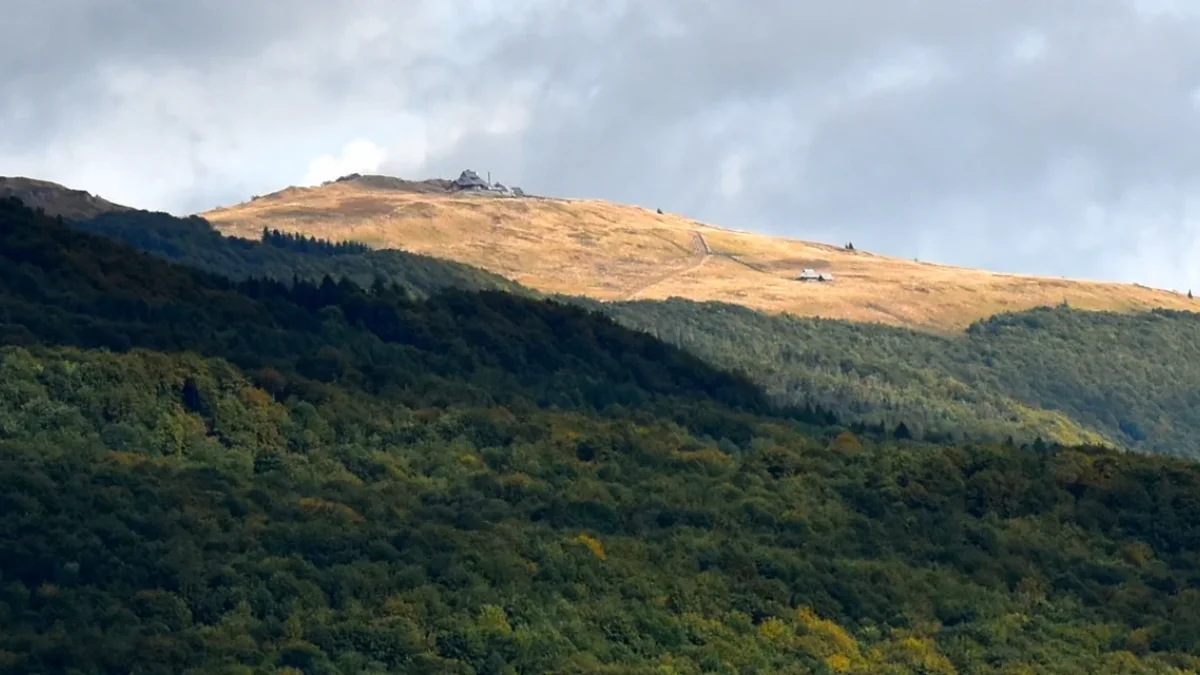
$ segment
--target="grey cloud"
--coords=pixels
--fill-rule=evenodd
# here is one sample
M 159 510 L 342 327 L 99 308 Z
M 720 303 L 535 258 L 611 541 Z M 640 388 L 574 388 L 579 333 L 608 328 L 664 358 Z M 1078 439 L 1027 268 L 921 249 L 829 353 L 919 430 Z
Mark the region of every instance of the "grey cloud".
M 317 3 L 15 0 L 16 41 L 0 48 L 0 121 L 21 132 L 0 141 L 0 174 L 34 169 L 46 178 L 93 179 L 103 188 L 176 210 L 200 209 L 301 180 L 309 161 L 361 137 L 383 146 L 392 158 L 383 169 L 409 174 L 449 175 L 470 166 L 541 193 L 605 198 L 657 206 L 721 224 L 856 245 L 899 255 L 1005 270 L 1132 280 L 1183 288 L 1200 285 L 1200 207 L 1191 196 L 1200 192 L 1200 17 L 1164 1 L 1062 0 L 864 2 L 509 0 Z M 57 19 L 58 40 L 45 39 Z
M 1179 222 L 1156 233 L 1181 244 L 1174 259 L 1158 260 L 1161 252 L 1147 250 L 1129 195 L 1152 188 L 1172 202 L 1194 189 L 1200 169 L 1198 116 L 1188 100 L 1197 83 L 1199 25 L 1192 16 L 1141 20 L 1119 3 L 929 3 L 890 4 L 873 14 L 864 3 L 794 3 L 773 13 L 765 4 L 738 18 L 734 2 L 673 18 L 685 27 L 686 39 L 645 40 L 609 34 L 623 49 L 598 80 L 613 109 L 644 100 L 637 115 L 611 115 L 601 137 L 574 116 L 558 115 L 547 105 L 528 145 L 545 149 L 604 147 L 604 138 L 633 139 L 612 147 L 621 157 L 590 156 L 591 169 L 574 180 L 593 183 L 592 191 L 642 202 L 674 196 L 676 208 L 789 234 L 815 233 L 834 242 L 849 239 L 888 251 L 1020 271 L 1134 278 L 1158 273 L 1156 281 L 1177 284 L 1194 281 L 1189 258 L 1194 226 L 1175 205 Z M 927 84 L 844 102 L 847 81 L 878 60 L 919 47 L 942 59 L 942 66 Z M 726 147 L 750 147 L 744 199 L 725 205 L 712 189 L 717 159 Z M 751 101 L 728 131 L 705 137 L 691 112 L 716 109 L 732 101 Z M 1008 56 L 1021 32 L 1032 28 L 1046 35 L 1047 52 L 1039 63 L 1019 66 Z M 754 137 L 760 111 L 770 105 L 790 111 L 797 123 L 768 140 Z M 682 129 L 697 142 L 693 147 L 674 149 L 673 161 L 653 159 Z M 547 180 L 566 169 L 549 157 L 535 166 L 551 166 Z M 1085 219 L 1089 205 L 1109 210 L 1108 218 Z M 1125 260 L 1140 253 L 1149 257 L 1131 271 Z

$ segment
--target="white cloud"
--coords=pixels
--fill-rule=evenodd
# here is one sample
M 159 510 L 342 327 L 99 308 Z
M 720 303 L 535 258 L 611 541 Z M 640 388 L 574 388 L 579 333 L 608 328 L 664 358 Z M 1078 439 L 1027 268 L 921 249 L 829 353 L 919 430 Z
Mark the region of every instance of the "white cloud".
M 313 159 L 309 164 L 307 173 L 301 183 L 306 186 L 313 186 L 352 173 L 376 173 L 387 159 L 387 151 L 371 141 L 361 139 L 349 142 L 337 156 L 326 154 Z
M 853 80 L 850 89 L 854 95 L 863 97 L 881 94 L 891 91 L 914 88 L 924 86 L 947 74 L 949 69 L 944 60 L 930 50 L 913 48 L 874 64 L 864 73 Z
M 1012 48 L 1012 56 L 1019 62 L 1028 64 L 1042 60 L 1047 52 L 1048 44 L 1047 38 L 1042 32 L 1031 30 L 1022 34 L 1015 42 Z
M 736 200 L 741 194 L 743 189 L 744 173 L 746 166 L 746 157 L 742 154 L 736 152 L 726 156 L 721 162 L 719 169 L 719 189 L 723 197 L 728 200 Z
M 1150 20 L 1164 18 L 1180 18 L 1193 17 L 1200 13 L 1199 9 L 1192 0 L 1133 0 L 1131 4 L 1138 16 L 1145 20 Z

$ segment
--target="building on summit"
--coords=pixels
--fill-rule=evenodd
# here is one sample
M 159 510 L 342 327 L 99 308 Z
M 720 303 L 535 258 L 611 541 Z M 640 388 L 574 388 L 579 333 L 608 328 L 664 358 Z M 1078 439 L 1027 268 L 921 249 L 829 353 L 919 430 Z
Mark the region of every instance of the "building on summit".
M 465 169 L 457 179 L 451 182 L 448 191 L 456 192 L 489 193 L 504 196 L 524 197 L 525 193 L 520 187 L 508 187 L 498 182 L 492 183 L 488 180 L 481 177 L 473 170 Z

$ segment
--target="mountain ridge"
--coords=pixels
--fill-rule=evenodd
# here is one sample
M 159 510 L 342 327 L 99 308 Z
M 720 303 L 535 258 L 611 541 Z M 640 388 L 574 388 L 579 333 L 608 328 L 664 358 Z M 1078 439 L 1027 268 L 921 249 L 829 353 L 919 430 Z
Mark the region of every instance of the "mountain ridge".
M 547 294 L 577 295 L 603 301 L 685 299 L 701 302 L 725 302 L 772 313 L 900 326 L 938 333 L 959 333 L 971 324 L 997 314 L 1065 303 L 1077 309 L 1135 312 L 1159 308 L 1193 311 L 1198 307 L 1182 293 L 1132 284 L 1011 273 L 913 261 L 865 250 L 766 235 L 603 200 L 528 196 L 516 198 L 446 191 L 452 182 L 444 179 L 410 180 L 389 176 L 352 174 L 314 187 L 292 186 L 199 214 L 224 234 L 256 240 L 264 228 L 336 241 L 358 241 L 380 249 L 391 248 L 469 265 Z M 13 196 L 52 215 L 81 220 L 135 209 L 50 181 L 21 177 L 0 177 L 0 197 Z M 833 274 L 833 283 L 806 283 L 795 279 L 809 267 Z
M 959 353 L 966 336 L 938 337 L 901 329 L 824 320 L 806 324 L 782 315 L 768 315 L 735 305 L 673 301 L 602 302 L 574 296 L 552 296 L 553 300 L 608 315 L 623 325 L 656 336 L 723 368 L 748 373 L 783 405 L 814 406 L 845 414 L 844 422 L 893 429 L 903 421 L 915 436 L 955 433 L 978 438 L 1033 440 L 1038 437 L 1059 443 L 1114 443 L 1068 421 L 1055 411 L 1036 411 L 987 386 L 971 395 L 968 409 L 959 379 L 943 361 L 935 374 L 921 371 L 922 353 Z M 414 297 L 425 298 L 452 289 L 471 292 L 497 290 L 532 298 L 542 297 L 536 292 L 473 267 L 395 250 L 373 250 L 264 232 L 260 241 L 223 236 L 202 218 L 134 211 L 108 214 L 72 223 L 75 228 L 129 244 L 147 253 L 235 280 L 267 278 L 286 283 L 347 279 L 364 287 L 398 284 Z M 904 345 L 881 365 L 878 355 L 859 353 L 854 335 L 873 343 Z M 912 380 L 936 395 L 914 401 Z M 956 411 L 953 423 L 935 411 L 949 407 Z M 800 369 L 794 355 L 801 348 L 805 352 Z M 791 345 L 781 352 L 771 344 Z M 831 377 L 843 386 L 831 388 Z M 847 357 L 854 367 L 846 371 Z
M 1067 303 L 1081 309 L 1124 311 L 1195 308 L 1184 294 L 1132 284 L 1007 273 L 914 261 L 849 247 L 772 236 L 705 223 L 674 214 L 600 200 L 539 197 L 516 198 L 439 190 L 444 181 L 407 181 L 385 176 L 353 176 L 316 187 L 292 187 L 239 204 L 216 208 L 200 214 L 225 234 L 252 237 L 265 227 L 338 241 L 353 240 L 378 248 L 397 248 L 479 267 L 545 293 L 579 295 L 605 301 L 681 298 L 737 304 L 761 311 L 895 325 L 937 332 L 959 332 L 975 321 L 1003 312 Z M 833 275 L 832 283 L 798 281 L 803 271 L 810 268 Z
M 104 213 L 128 211 L 133 208 L 109 201 L 86 191 L 72 188 L 50 181 L 18 176 L 0 176 L 0 199 L 15 197 L 32 208 L 39 208 L 50 215 L 73 219 L 82 219 L 91 218 Z
M 1143 321 L 1141 313 L 1074 312 L 1060 307 L 1001 313 L 979 321 L 1012 323 L 1013 335 L 970 334 L 970 330 L 947 335 L 926 335 L 910 328 L 768 314 L 730 303 L 640 299 L 612 302 L 554 294 L 556 301 L 587 307 L 698 355 L 713 365 L 747 374 L 783 405 L 815 406 L 832 411 L 845 422 L 892 429 L 902 422 L 916 437 L 1035 440 L 1072 444 L 1100 442 L 1126 448 L 1195 456 L 1195 435 L 1200 426 L 1179 386 L 1193 374 L 1188 318 Z M 429 297 L 450 288 L 472 292 L 492 289 L 537 298 L 545 295 L 473 266 L 393 249 L 371 251 L 362 246 L 331 246 L 328 242 L 260 231 L 257 240 L 221 235 L 206 219 L 132 210 L 107 213 L 71 224 L 80 229 L 125 242 L 147 252 L 235 280 L 267 277 L 287 284 L 298 278 L 321 284 L 324 276 L 370 286 L 378 281 L 400 285 L 415 297 Z M 340 183 L 367 181 L 385 190 L 445 192 L 446 180 L 415 185 L 409 180 L 349 177 Z M 1090 367 L 1062 345 L 1069 343 L 1122 363 L 1120 378 Z M 1169 358 L 1157 358 L 1136 348 L 1148 339 L 1171 345 Z M 702 254 L 706 241 L 691 236 L 693 257 Z M 303 187 L 281 191 L 285 200 Z M 479 194 L 465 199 L 488 200 Z

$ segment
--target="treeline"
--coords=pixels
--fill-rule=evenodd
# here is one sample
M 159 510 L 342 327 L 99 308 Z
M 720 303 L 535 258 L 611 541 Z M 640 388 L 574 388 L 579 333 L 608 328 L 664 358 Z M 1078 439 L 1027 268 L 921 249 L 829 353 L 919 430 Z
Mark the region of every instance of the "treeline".
M 363 243 L 351 241 L 337 242 L 305 235 L 301 233 L 284 233 L 276 229 L 263 228 L 261 239 L 263 244 L 277 248 L 296 251 L 304 254 L 325 256 L 358 255 L 369 253 L 372 249 Z
M 1016 442 L 1100 443 L 1168 454 L 1188 454 L 1200 445 L 1200 406 L 1191 383 L 1200 378 L 1199 338 L 1186 315 L 1117 315 L 1056 308 L 1024 312 L 995 320 L 1012 324 L 1003 331 L 984 330 L 982 322 L 963 338 L 946 338 L 897 328 L 763 314 L 736 306 L 678 300 L 607 304 L 579 298 L 559 298 L 610 315 L 624 325 L 649 333 L 698 355 L 718 367 L 746 373 L 781 404 L 829 410 L 847 422 L 894 432 L 902 423 L 914 437 L 932 439 L 1012 439 Z M 128 213 L 106 215 L 78 225 L 86 230 L 122 240 L 151 253 L 235 279 L 270 277 L 289 284 L 295 277 L 318 282 L 326 276 L 368 286 L 377 278 L 398 283 L 422 298 L 446 288 L 503 290 L 533 297 L 533 293 L 495 275 L 455 263 L 394 251 L 328 256 L 222 236 L 201 218 L 177 219 L 165 214 Z M 1113 355 L 1113 369 L 1092 354 Z
M 354 244 L 340 254 L 332 255 L 288 245 L 286 233 L 277 239 L 269 232 L 263 236 L 275 244 L 223 236 L 205 220 L 197 216 L 178 218 L 165 213 L 130 211 L 105 215 L 71 224 L 78 229 L 124 242 L 148 253 L 235 280 L 268 277 L 289 283 L 296 277 L 318 282 L 327 275 L 335 279 L 347 278 L 362 286 L 369 286 L 378 276 L 400 285 L 423 297 L 448 288 L 471 290 L 493 289 L 520 292 L 520 286 L 499 276 L 468 266 L 427 256 L 392 250 L 357 252 Z
M 230 360 L 241 367 L 360 389 L 410 403 L 424 398 L 603 410 L 624 407 L 667 410 L 680 419 L 689 415 L 690 401 L 719 400 L 735 410 L 760 411 L 770 407 L 758 388 L 744 379 L 712 369 L 696 357 L 580 308 L 496 292 L 449 292 L 418 300 L 406 289 L 379 279 L 365 290 L 346 279 L 316 283 L 298 279 L 290 283 L 253 278 L 237 283 L 138 253 L 116 242 L 85 234 L 9 201 L 1 203 L 0 263 L 0 338 L 11 344 L 51 344 L 123 350 L 139 347 L 167 351 L 193 351 Z M 824 412 L 800 409 L 793 416 L 825 420 Z M 709 414 L 698 424 L 739 426 Z M 729 437 L 746 437 L 744 432 L 728 430 Z

